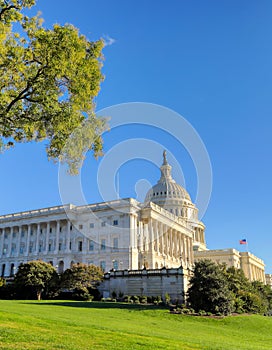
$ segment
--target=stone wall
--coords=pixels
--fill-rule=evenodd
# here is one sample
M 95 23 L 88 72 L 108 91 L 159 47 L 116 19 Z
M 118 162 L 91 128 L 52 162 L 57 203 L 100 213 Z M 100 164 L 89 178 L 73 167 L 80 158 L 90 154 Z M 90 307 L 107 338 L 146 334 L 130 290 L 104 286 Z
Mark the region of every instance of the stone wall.
M 157 296 L 161 296 L 163 300 L 167 292 L 169 294 L 172 301 L 178 300 L 180 303 L 184 302 L 184 296 L 188 288 L 189 270 L 180 268 L 172 269 L 161 268 L 163 269 L 135 270 L 130 271 L 126 270 L 120 271 L 112 271 L 105 274 L 104 281 L 99 288 L 103 297 L 110 297 L 114 291 L 118 296 L 120 292 L 124 295 L 134 295 Z

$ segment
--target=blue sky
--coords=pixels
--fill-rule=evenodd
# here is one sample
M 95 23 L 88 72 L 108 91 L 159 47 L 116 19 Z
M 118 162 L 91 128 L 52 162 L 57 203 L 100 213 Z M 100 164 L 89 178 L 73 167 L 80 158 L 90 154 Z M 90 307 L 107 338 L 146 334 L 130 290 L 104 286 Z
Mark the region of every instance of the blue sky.
M 114 39 L 113 44 L 103 48 L 105 57 L 103 70 L 105 77 L 97 101 L 97 110 L 121 103 L 132 102 L 146 102 L 162 105 L 175 111 L 188 120 L 202 138 L 210 157 L 213 174 L 213 190 L 208 209 L 203 219 L 206 226 L 206 239 L 209 249 L 231 247 L 243 250 L 245 246 L 239 246 L 239 239 L 247 238 L 249 250 L 265 261 L 267 272 L 272 273 L 270 248 L 272 243 L 270 221 L 272 209 L 271 199 L 272 195 L 271 185 L 272 171 L 271 157 L 272 143 L 272 97 L 272 5 L 271 1 L 223 1 L 186 1 L 182 0 L 162 1 L 131 0 L 99 1 L 80 0 L 76 2 L 64 0 L 38 0 L 36 9 L 41 11 L 47 27 L 57 22 L 61 24 L 72 23 L 92 41 L 101 37 Z M 47 161 L 44 144 L 22 144 L 0 156 L 0 188 L 1 192 L 0 213 L 8 213 L 61 204 L 58 187 L 58 165 Z M 131 138 L 143 138 L 153 140 L 171 151 L 181 166 L 186 187 L 194 201 L 197 189 L 197 176 L 193 162 L 188 153 L 172 136 L 159 129 L 135 125 L 114 129 L 105 134 L 105 154 L 116 144 Z M 142 159 L 135 159 L 124 164 L 119 170 L 120 192 L 121 197 L 136 197 L 135 183 L 143 178 L 154 185 L 159 177 L 159 169 L 152 163 Z M 87 200 L 91 203 L 101 200 L 97 186 L 96 176 L 99 163 L 88 156 L 82 171 L 82 181 Z

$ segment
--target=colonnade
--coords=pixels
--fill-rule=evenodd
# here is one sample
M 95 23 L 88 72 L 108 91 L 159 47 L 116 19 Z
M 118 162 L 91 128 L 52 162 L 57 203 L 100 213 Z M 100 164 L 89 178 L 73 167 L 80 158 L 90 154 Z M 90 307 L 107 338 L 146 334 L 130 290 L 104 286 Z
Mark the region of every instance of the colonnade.
M 138 248 L 148 260 L 148 267 L 154 269 L 157 261 L 157 267 L 160 267 L 158 263 L 167 262 L 172 265 L 173 263 L 178 266 L 192 264 L 193 262 L 193 257 L 192 238 L 187 234 L 176 229 L 171 226 L 151 218 L 150 218 L 148 222 L 144 223 L 140 221 L 138 229 Z
M 203 229 L 199 227 L 195 227 L 195 235 L 194 239 L 197 243 L 198 242 L 205 244 L 204 231 Z
M 46 255 L 50 252 L 58 253 L 61 249 L 61 251 L 71 252 L 71 231 L 70 222 L 66 220 L 55 220 L 57 221 L 42 222 L 18 225 L 0 228 L 1 235 L 0 242 L 0 258 L 7 257 L 16 257 L 42 254 Z M 60 239 L 61 232 L 63 234 Z

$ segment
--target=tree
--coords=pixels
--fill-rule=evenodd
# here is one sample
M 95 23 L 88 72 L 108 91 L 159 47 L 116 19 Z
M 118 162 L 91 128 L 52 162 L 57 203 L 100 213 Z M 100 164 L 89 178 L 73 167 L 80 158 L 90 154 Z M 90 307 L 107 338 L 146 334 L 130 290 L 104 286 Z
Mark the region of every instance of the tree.
M 272 292 L 270 288 L 259 281 L 250 282 L 248 278 L 245 277 L 243 270 L 234 268 L 235 267 L 230 267 L 227 269 L 223 269 L 228 282 L 229 288 L 233 295 L 234 303 L 234 311 L 240 313 L 246 312 L 263 313 L 267 312 L 268 309 L 271 308 L 271 302 Z
M 58 159 L 68 163 L 71 172 L 76 173 L 86 151 L 93 150 L 96 156 L 100 155 L 102 150 L 102 143 L 101 134 L 105 128 L 105 120 L 97 117 L 94 112 L 95 106 L 94 101 L 99 92 L 103 76 L 101 72 L 103 40 L 90 41 L 71 25 L 61 26 L 57 24 L 51 29 L 42 28 L 42 21 L 39 16 L 29 17 L 23 13 L 35 4 L 36 0 L 0 0 L 0 85 L 1 89 L 0 102 L 0 146 L 2 150 L 12 146 L 17 142 L 48 140 L 47 151 L 49 159 Z M 71 143 L 66 144 L 73 132 L 76 132 Z M 14 26 L 21 28 L 16 32 Z
M 69 269 L 65 270 L 61 277 L 61 284 L 62 288 L 66 288 L 67 289 L 72 290 L 78 295 L 84 296 L 88 298 L 90 292 L 95 291 L 97 287 L 103 278 L 103 271 L 98 267 L 94 265 L 79 264 L 75 264 Z
M 41 298 L 42 292 L 48 290 L 50 284 L 53 280 L 57 278 L 57 274 L 55 268 L 51 264 L 41 261 L 29 261 L 31 262 L 24 263 L 19 266 L 14 281 L 16 288 L 18 289 L 26 287 L 30 287 L 36 294 L 38 300 L 42 299 Z
M 188 301 L 191 307 L 197 311 L 203 310 L 207 312 L 217 313 L 228 314 L 232 311 L 232 296 L 230 291 L 228 287 L 228 283 L 222 270 L 219 265 L 217 265 L 210 260 L 201 260 L 195 263 L 194 271 L 194 275 L 190 280 L 190 286 L 188 290 Z

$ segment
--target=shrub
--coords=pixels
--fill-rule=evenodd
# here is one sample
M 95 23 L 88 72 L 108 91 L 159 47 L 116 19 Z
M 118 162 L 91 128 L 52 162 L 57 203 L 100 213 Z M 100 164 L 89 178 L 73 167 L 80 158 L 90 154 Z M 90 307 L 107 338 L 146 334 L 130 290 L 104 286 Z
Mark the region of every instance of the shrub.
M 147 297 L 145 296 L 141 296 L 139 297 L 140 303 L 145 304 L 147 303 Z
M 130 296 L 126 295 L 125 295 L 123 299 L 125 300 L 123 301 L 129 303 L 131 298 Z
M 169 305 L 170 301 L 170 295 L 167 293 L 165 293 L 165 301 L 166 305 Z

